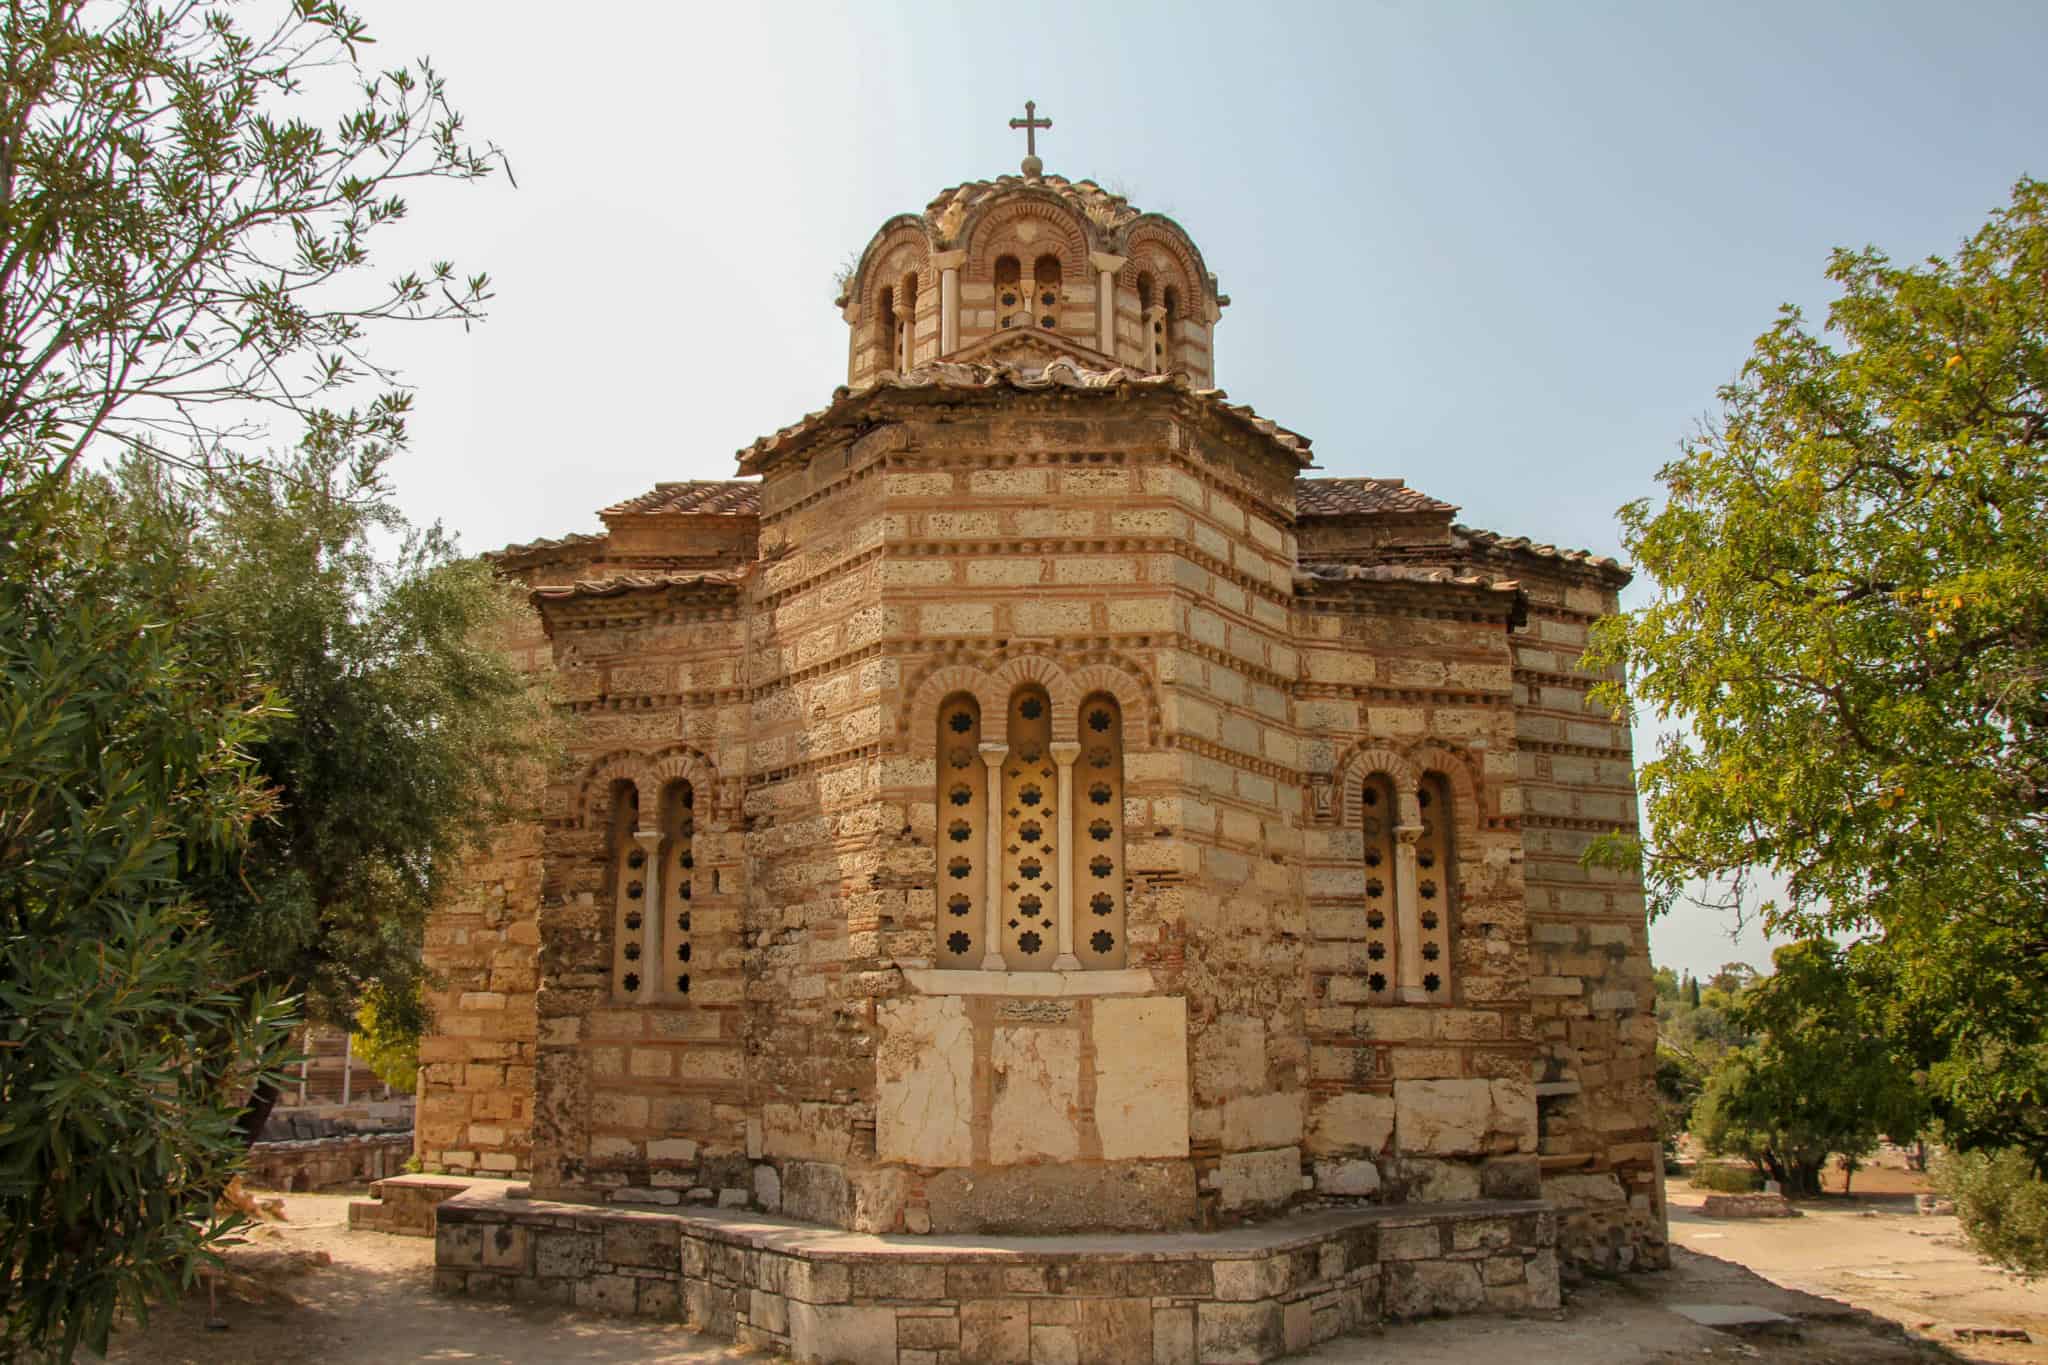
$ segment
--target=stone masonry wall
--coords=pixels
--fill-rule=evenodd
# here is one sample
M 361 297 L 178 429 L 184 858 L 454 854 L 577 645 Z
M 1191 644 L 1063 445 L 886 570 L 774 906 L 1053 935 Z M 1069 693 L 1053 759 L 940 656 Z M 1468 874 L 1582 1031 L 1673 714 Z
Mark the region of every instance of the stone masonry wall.
M 538 926 L 536 917 L 542 874 L 541 830 L 535 821 L 503 826 L 487 849 L 466 862 L 457 895 L 434 914 L 427 926 L 423 956 L 431 976 L 425 999 L 434 1024 L 420 1045 L 414 1154 L 425 1169 L 495 1175 L 520 1175 L 530 1171 L 535 1041 Z
M 1544 576 L 1525 564 L 1518 571 L 1530 602 L 1528 623 L 1513 635 L 1518 741 L 1532 954 L 1530 988 L 1537 1043 L 1536 1080 L 1543 1170 L 1542 1193 L 1564 1211 L 1560 1252 L 1571 1263 L 1614 1269 L 1668 1264 L 1660 1150 L 1655 1129 L 1655 1022 L 1643 892 L 1637 876 L 1579 864 L 1583 851 L 1600 833 L 1636 831 L 1637 817 L 1629 730 L 1585 698 L 1594 680 L 1576 667 L 1593 620 L 1618 608 L 1613 590 L 1561 570 Z
M 1311 937 L 1307 1024 L 1311 1067 L 1310 1132 L 1319 1189 L 1409 1202 L 1534 1196 L 1537 1176 L 1521 849 L 1514 821 L 1522 798 L 1516 782 L 1505 599 L 1389 582 L 1361 586 L 1319 585 L 1298 610 L 1305 675 L 1297 700 L 1314 813 L 1306 869 Z M 1371 773 L 1394 773 L 1396 789 L 1431 770 L 1450 778 L 1452 868 L 1443 881 L 1450 936 L 1440 992 L 1403 998 L 1396 970 L 1401 930 L 1392 902 L 1395 868 L 1366 866 L 1362 793 Z M 1368 881 L 1378 884 L 1385 923 L 1368 921 Z M 1371 813 L 1381 822 L 1398 818 L 1382 806 Z
M 964 1246 L 821 1233 L 776 1220 L 636 1213 L 470 1195 L 450 1199 L 437 1207 L 436 1286 L 444 1292 L 670 1320 L 794 1360 L 848 1365 L 935 1365 L 939 1362 L 1010 1362 L 1014 1365 L 1186 1365 L 1269 1360 L 1386 1321 L 1453 1313 L 1553 1311 L 1560 1301 L 1554 1217 L 1533 1201 L 1325 1214 L 1229 1238 L 1129 1237 L 1113 1248 L 1078 1249 L 1056 1243 Z

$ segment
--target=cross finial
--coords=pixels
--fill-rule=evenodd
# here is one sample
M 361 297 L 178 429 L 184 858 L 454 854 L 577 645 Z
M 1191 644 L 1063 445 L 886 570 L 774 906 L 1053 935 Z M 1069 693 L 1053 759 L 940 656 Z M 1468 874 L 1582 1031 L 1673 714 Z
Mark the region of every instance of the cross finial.
M 1035 153 L 1035 133 L 1039 128 L 1049 129 L 1053 126 L 1051 119 L 1037 119 L 1035 112 L 1035 100 L 1026 100 L 1026 115 L 1023 119 L 1011 118 L 1008 123 L 1011 129 L 1024 129 L 1027 135 L 1027 155 L 1022 164 L 1025 177 L 1035 179 L 1042 173 L 1042 163 Z

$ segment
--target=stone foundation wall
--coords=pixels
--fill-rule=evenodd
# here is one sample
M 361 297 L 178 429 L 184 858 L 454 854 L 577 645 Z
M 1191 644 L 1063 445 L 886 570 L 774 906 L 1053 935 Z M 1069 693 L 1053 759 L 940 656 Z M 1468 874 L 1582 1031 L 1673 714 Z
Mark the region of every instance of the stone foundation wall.
M 253 1188 L 299 1192 L 359 1188 L 399 1172 L 413 1151 L 413 1134 L 405 1133 L 340 1136 L 316 1139 L 255 1143 L 249 1151 L 244 1180 Z
M 1197 1362 L 1263 1361 L 1387 1321 L 1446 1313 L 1540 1311 L 1559 1305 L 1554 1217 L 1544 1203 L 1520 1202 L 1312 1215 L 1220 1236 L 1010 1239 L 915 1243 L 823 1231 L 761 1218 L 665 1215 L 481 1197 L 469 1193 L 439 1205 L 435 1286 L 443 1292 L 667 1319 L 801 1360 L 893 1365 L 983 1362 L 1193 1365 Z

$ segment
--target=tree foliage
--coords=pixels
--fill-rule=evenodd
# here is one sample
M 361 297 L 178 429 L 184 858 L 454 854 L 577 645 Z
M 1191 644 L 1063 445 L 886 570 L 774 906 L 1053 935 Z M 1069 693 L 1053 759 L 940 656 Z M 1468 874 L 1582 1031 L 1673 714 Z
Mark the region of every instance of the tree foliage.
M 2031 1279 L 2048 1275 L 2048 1182 L 2039 1177 L 2026 1153 L 2013 1149 L 1961 1153 L 1949 1151 L 1934 1159 L 1931 1183 L 1954 1201 L 1960 1224 L 1974 1247 L 1992 1260 Z
M 1768 1172 L 1791 1195 L 1816 1195 L 1828 1156 L 1839 1153 L 1851 1168 L 1885 1136 L 1904 1142 L 1917 1134 L 1923 1122 L 1921 1100 L 1909 1066 L 1900 1060 L 1867 996 L 1852 985 L 1853 955 L 1825 941 L 1811 940 L 1782 947 L 1774 953 L 1775 973 L 1755 979 L 1734 1003 L 1732 1016 L 1750 1040 L 1726 1052 L 1712 1068 L 1694 1111 L 1694 1132 L 1709 1153 L 1741 1155 Z
M 238 6 L 214 0 L 89 4 L 82 0 L 21 0 L 0 10 L 0 447 L 54 451 L 60 473 L 100 438 L 163 458 L 198 462 L 235 454 L 231 443 L 266 413 L 325 423 L 342 442 L 401 443 L 408 399 L 365 348 L 372 322 L 479 316 L 490 282 L 439 261 L 366 290 L 355 284 L 377 230 L 404 217 L 406 185 L 427 178 L 479 179 L 502 162 L 495 149 L 470 146 L 440 76 L 427 64 L 374 73 L 359 64 L 369 38 L 360 19 L 332 0 L 288 0 L 252 28 L 238 22 Z M 307 96 L 342 95 L 328 127 L 280 109 L 282 100 Z M 383 381 L 385 390 L 362 408 L 323 412 L 322 405 L 364 380 Z
M 1625 666 L 1634 696 L 1666 729 L 1659 751 L 1640 771 L 1650 832 L 1645 872 L 1660 909 L 1689 897 L 1760 912 L 1774 932 L 1862 938 L 1851 984 L 1872 990 L 1885 1032 L 1910 1046 L 1953 1138 L 1965 1145 L 2018 1145 L 2048 1163 L 2048 1063 L 2040 1002 L 2048 988 L 2048 184 L 2022 179 L 2005 206 L 1951 258 L 1899 266 L 1874 249 L 1836 252 L 1827 273 L 1842 288 L 1822 335 L 1788 307 L 1722 395 L 1721 413 L 1660 472 L 1667 498 L 1622 509 L 1625 543 L 1657 587 L 1648 606 L 1602 624 L 1588 666 Z M 1763 894 L 1766 879 L 1783 880 L 1783 898 Z M 1612 682 L 1602 692 L 1618 708 L 1627 700 Z
M 81 1341 L 103 1350 L 114 1311 L 180 1287 L 236 1224 L 215 1214 L 212 1201 L 244 1149 L 234 1127 L 244 1096 L 282 1061 L 293 1020 L 279 994 L 236 981 L 222 937 L 190 894 L 192 878 L 232 867 L 254 822 L 272 805 L 248 753 L 269 705 L 247 688 L 228 689 L 192 655 L 185 619 L 162 608 L 181 594 L 182 565 L 151 553 L 151 540 L 183 529 L 117 518 L 105 487 L 23 477 L 19 465 L 0 468 L 0 882 L 0 1357 L 31 1347 L 69 1356 Z
M 171 517 L 194 527 L 181 552 L 202 569 L 188 607 L 194 647 L 222 677 L 261 677 L 274 689 L 279 706 L 249 746 L 256 771 L 277 795 L 277 809 L 256 828 L 240 861 L 201 889 L 214 921 L 234 946 L 238 972 L 304 994 L 309 1018 L 347 1029 L 373 992 L 384 1032 L 397 1040 L 420 1031 L 423 927 L 471 843 L 508 812 L 522 789 L 518 774 L 545 744 L 545 710 L 495 644 L 519 605 L 480 561 L 462 557 L 441 528 L 410 529 L 392 504 L 383 451 L 350 452 L 315 436 L 288 460 L 238 467 L 190 491 L 145 461 L 124 468 L 122 504 L 142 517 Z
M 408 539 L 395 565 L 377 565 L 369 546 L 394 525 L 379 470 L 404 443 L 408 395 L 366 349 L 375 322 L 479 317 L 490 283 L 439 261 L 366 287 L 372 237 L 405 215 L 407 188 L 424 179 L 475 180 L 502 164 L 495 149 L 471 147 L 433 69 L 370 70 L 362 22 L 334 1 L 22 0 L 0 8 L 0 1325 L 0 1355 L 103 1343 L 112 1312 L 183 1284 L 227 1229 L 211 1203 L 242 1147 L 233 1129 L 251 1091 L 269 1089 L 290 1024 L 279 993 L 289 985 L 341 1023 L 368 982 L 416 985 L 418 910 L 476 813 L 504 747 L 483 732 L 507 688 L 474 635 L 498 599 L 437 531 Z M 249 453 L 277 420 L 301 456 L 267 467 Z M 139 459 L 118 487 L 95 473 L 124 452 Z M 349 810 L 341 794 L 358 777 L 377 810 Z M 476 742 L 480 759 L 455 772 L 453 746 Z M 406 784 L 388 766 L 419 763 Z

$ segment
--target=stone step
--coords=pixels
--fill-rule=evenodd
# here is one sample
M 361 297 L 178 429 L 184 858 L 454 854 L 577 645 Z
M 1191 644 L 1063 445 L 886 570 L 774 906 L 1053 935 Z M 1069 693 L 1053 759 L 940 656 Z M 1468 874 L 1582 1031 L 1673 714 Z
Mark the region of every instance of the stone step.
M 464 1178 L 433 1175 L 404 1175 L 375 1181 L 370 1185 L 371 1199 L 351 1201 L 349 1208 L 349 1228 L 407 1236 L 434 1237 L 436 1230 L 436 1208 L 444 1201 L 467 1190 L 476 1182 Z

